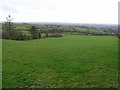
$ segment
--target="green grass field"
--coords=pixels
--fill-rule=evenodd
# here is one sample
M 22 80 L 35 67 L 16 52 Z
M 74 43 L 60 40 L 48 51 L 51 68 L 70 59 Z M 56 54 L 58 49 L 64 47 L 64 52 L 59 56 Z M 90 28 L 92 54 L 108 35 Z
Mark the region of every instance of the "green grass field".
M 70 88 L 74 87 L 78 88 L 95 88 L 93 87 L 101 88 L 118 87 L 118 47 L 118 40 L 116 37 L 108 36 L 89 36 L 69 35 L 65 35 L 64 37 L 58 38 L 54 38 L 42 39 L 26 41 L 4 40 L 3 41 L 3 72 L 3 79 L 2 84 L 3 82 L 3 88 L 18 87 L 46 88 L 60 88 L 58 87 L 66 88 L 70 87 Z

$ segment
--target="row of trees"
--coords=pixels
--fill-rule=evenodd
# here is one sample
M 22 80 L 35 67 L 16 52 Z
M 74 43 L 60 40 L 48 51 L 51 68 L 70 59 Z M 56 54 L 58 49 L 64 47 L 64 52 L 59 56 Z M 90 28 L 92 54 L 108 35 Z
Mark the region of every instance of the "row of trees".
M 59 37 L 63 36 L 59 33 L 55 33 L 49 34 L 49 33 L 46 29 L 44 33 L 45 35 L 42 37 L 42 31 L 38 30 L 35 26 L 33 26 L 26 31 L 20 30 L 21 29 L 16 29 L 16 28 L 12 21 L 13 19 L 13 17 L 12 19 L 10 15 L 7 17 L 6 18 L 7 21 L 2 24 L 2 38 L 5 39 L 21 40 L 26 40 L 37 39 L 41 38 L 55 37 Z

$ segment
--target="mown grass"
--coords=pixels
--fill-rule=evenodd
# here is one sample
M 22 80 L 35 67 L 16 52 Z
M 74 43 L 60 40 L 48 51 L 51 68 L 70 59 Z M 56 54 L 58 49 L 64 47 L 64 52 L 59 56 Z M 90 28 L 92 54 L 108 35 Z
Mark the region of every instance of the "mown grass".
M 74 88 L 72 87 L 87 88 L 95 88 L 93 87 L 101 88 L 118 87 L 118 52 L 118 42 L 116 37 L 108 36 L 89 36 L 67 35 L 61 38 L 54 38 L 42 39 L 27 41 L 21 41 L 3 40 L 3 88 L 7 88 L 14 87 L 12 88 L 19 87 L 46 88 L 58 88 L 60 87 L 65 88 L 69 87 Z

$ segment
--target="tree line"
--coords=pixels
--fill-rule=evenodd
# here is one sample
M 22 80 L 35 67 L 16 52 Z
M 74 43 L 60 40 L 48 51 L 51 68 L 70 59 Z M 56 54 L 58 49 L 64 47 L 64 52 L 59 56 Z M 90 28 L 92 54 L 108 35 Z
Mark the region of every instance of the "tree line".
M 57 37 L 62 37 L 62 34 L 58 32 L 55 30 L 51 31 L 51 32 L 48 30 L 43 30 L 45 31 L 40 30 L 36 27 L 35 26 L 31 26 L 29 29 L 24 31 L 16 28 L 13 22 L 12 23 L 13 18 L 9 15 L 10 16 L 6 17 L 6 20 L 8 20 L 3 23 L 2 24 L 2 38 L 5 39 L 20 40 L 27 40 L 38 39 L 42 38 Z M 41 35 L 44 33 L 44 36 Z

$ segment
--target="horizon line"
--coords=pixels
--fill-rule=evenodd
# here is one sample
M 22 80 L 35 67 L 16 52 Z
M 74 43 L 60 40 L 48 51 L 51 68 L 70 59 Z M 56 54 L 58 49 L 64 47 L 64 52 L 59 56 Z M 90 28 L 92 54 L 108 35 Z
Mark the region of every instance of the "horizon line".
M 99 25 L 97 24 L 104 25 L 118 25 L 120 23 L 87 23 L 75 22 L 46 22 L 42 21 L 44 22 L 35 21 L 31 22 L 25 21 L 24 22 L 20 21 L 12 21 L 15 23 L 47 23 L 45 24 L 49 23 L 60 24 L 95 24 Z M 6 22 L 4 21 L 0 21 L 0 23 Z

